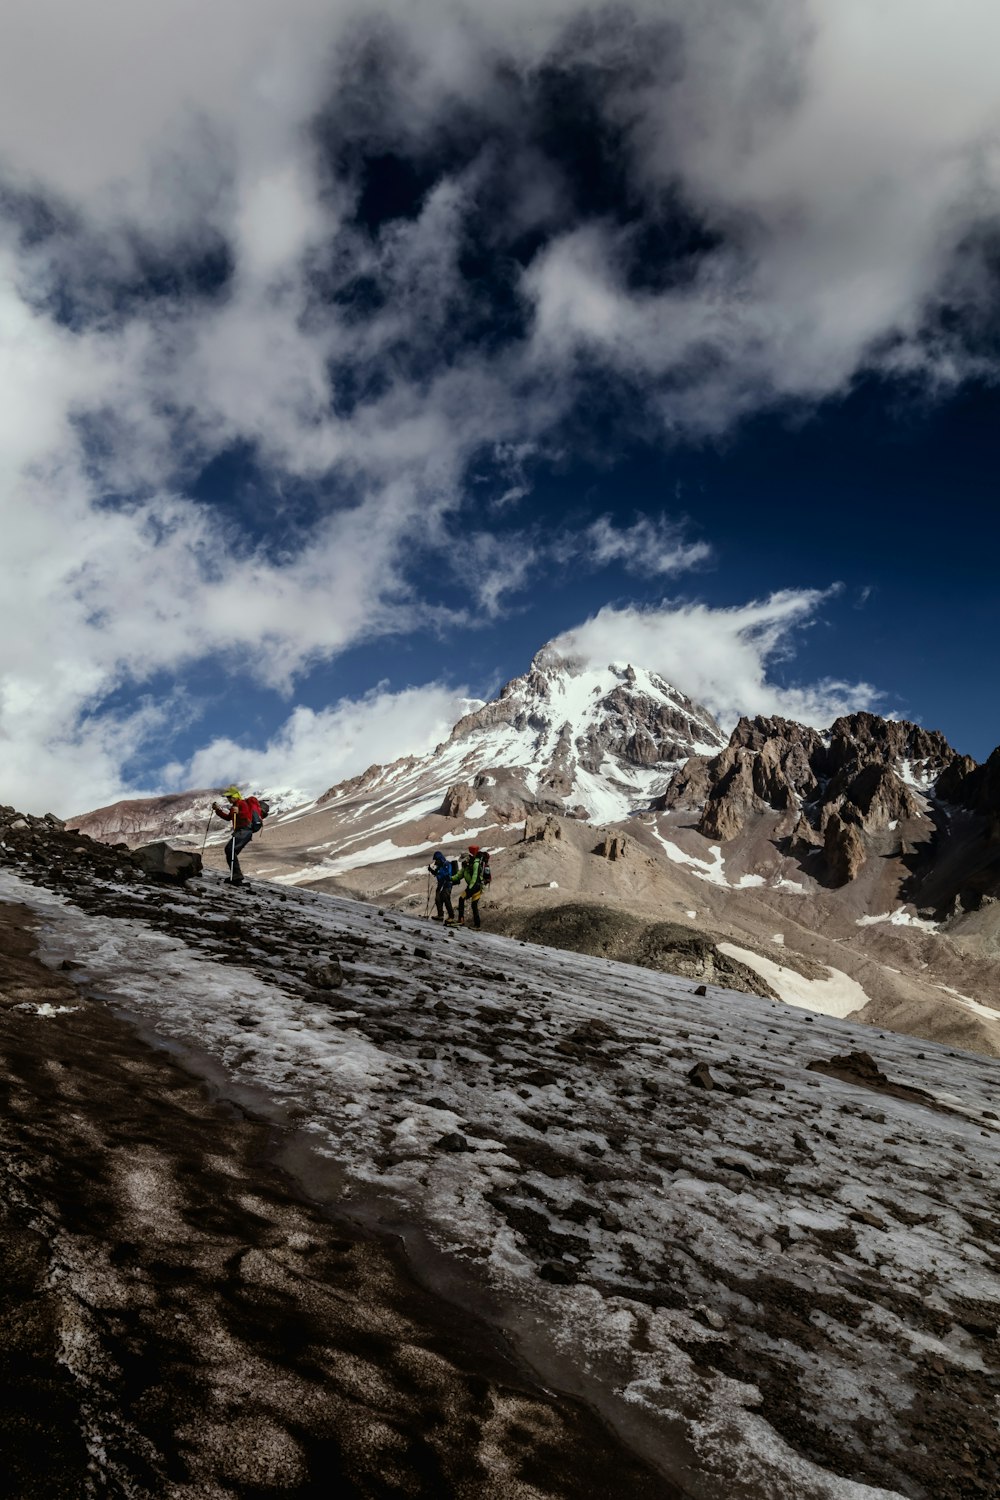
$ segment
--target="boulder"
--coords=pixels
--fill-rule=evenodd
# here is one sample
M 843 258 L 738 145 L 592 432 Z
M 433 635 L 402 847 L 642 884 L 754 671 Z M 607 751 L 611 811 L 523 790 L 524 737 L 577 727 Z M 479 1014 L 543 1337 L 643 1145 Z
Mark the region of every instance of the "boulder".
M 317 990 L 326 991 L 341 987 L 344 981 L 344 975 L 339 959 L 335 956 L 324 963 L 319 963 L 308 966 L 305 972 L 305 979 Z
M 196 851 L 175 849 L 163 840 L 131 850 L 130 860 L 133 866 L 152 878 L 181 885 L 187 880 L 202 873 L 202 856 Z
M 630 842 L 626 836 L 618 834 L 608 834 L 594 848 L 593 853 L 613 861 L 624 857 Z
M 691 1086 L 710 1091 L 719 1089 L 720 1085 L 713 1077 L 706 1062 L 698 1062 L 687 1074 L 688 1081 Z
M 526 817 L 523 841 L 528 842 L 550 842 L 562 839 L 562 826 L 559 818 L 554 816 L 530 816 Z

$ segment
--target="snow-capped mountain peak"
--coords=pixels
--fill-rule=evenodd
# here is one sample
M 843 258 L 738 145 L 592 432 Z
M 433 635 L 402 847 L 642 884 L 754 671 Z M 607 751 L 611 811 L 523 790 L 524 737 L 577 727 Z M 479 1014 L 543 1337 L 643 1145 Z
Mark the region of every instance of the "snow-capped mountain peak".
M 477 745 L 492 753 L 495 764 L 524 772 L 526 792 L 543 801 L 562 800 L 562 811 L 579 812 L 598 820 L 621 818 L 655 795 L 677 765 L 693 754 L 714 754 L 726 741 L 711 715 L 658 675 L 624 662 L 595 667 L 559 655 L 549 646 L 537 653 L 527 673 L 508 682 L 494 700 L 462 718 L 453 729 L 449 744 Z

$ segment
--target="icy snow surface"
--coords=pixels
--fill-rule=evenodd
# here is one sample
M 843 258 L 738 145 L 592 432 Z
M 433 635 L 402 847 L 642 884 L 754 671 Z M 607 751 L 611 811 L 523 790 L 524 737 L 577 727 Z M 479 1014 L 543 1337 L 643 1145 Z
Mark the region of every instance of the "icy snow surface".
M 913 1363 L 931 1338 L 923 1309 L 934 1309 L 935 1355 L 974 1369 L 979 1353 L 955 1309 L 960 1298 L 1000 1300 L 1000 1272 L 977 1228 L 996 1199 L 1000 1137 L 983 1112 L 995 1105 L 1000 1072 L 996 1062 L 712 987 L 695 997 L 695 981 L 437 925 L 317 893 L 258 885 L 237 894 L 209 877 L 177 892 L 123 890 L 137 917 L 93 916 L 2 871 L 0 894 L 40 913 L 47 962 L 70 956 L 83 966 L 71 972 L 175 1042 L 217 1060 L 235 1083 L 254 1086 L 300 1121 L 317 1149 L 343 1163 L 356 1192 L 374 1196 L 425 1229 L 444 1253 L 469 1266 L 596 1384 L 683 1435 L 714 1494 L 786 1500 L 866 1500 L 900 1494 L 840 1478 L 806 1460 L 766 1421 L 750 1371 L 782 1369 L 797 1386 L 798 1409 L 829 1429 L 840 1452 L 864 1452 L 873 1431 L 886 1461 L 909 1448 L 903 1419 L 913 1396 Z M 870 1050 L 889 1077 L 951 1100 L 952 1115 L 807 1072 L 806 1063 L 860 1047 Z M 246 967 L 236 964 L 223 922 L 230 914 L 289 943 L 285 959 L 249 949 Z M 300 959 L 342 958 L 345 985 L 327 996 L 302 984 Z M 169 901 L 197 949 L 141 920 L 142 902 Z M 772 1327 L 776 1279 L 793 1305 L 813 1309 L 805 1340 L 794 1322 Z M 721 1345 L 746 1362 L 743 1380 L 722 1373 L 708 1352 Z M 721 1089 L 703 1093 L 687 1080 L 694 1063 L 706 1062 Z M 457 1134 L 466 1149 L 446 1150 L 441 1141 Z

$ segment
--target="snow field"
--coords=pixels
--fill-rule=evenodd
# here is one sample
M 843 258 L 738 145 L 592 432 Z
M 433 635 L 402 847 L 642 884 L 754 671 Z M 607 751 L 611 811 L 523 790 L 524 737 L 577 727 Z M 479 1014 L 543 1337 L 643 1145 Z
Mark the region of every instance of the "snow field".
M 875 1423 L 888 1461 L 903 1460 L 915 1357 L 931 1343 L 963 1367 L 982 1358 L 960 1321 L 962 1299 L 1000 1303 L 1000 1274 L 977 1225 L 996 1212 L 1000 1137 L 988 1118 L 1000 1080 L 996 1062 L 718 989 L 694 997 L 695 983 L 611 962 L 464 933 L 308 892 L 290 891 L 284 904 L 258 886 L 261 921 L 309 926 L 311 946 L 342 957 L 347 978 L 333 1009 L 297 991 L 277 959 L 238 968 L 133 921 L 89 916 L 6 874 L 0 891 L 43 913 L 48 961 L 74 956 L 85 979 L 182 1045 L 202 1051 L 297 1118 L 318 1149 L 341 1162 L 355 1186 L 422 1224 L 442 1251 L 475 1266 L 498 1291 L 540 1320 L 548 1339 L 611 1401 L 624 1400 L 667 1428 L 679 1423 L 701 1466 L 734 1496 L 862 1499 L 899 1493 L 829 1474 L 797 1453 L 762 1413 L 755 1372 L 782 1371 L 802 1408 L 850 1455 L 864 1447 L 856 1423 Z M 805 1063 L 857 1047 L 870 1051 L 888 1076 L 954 1102 L 960 1112 L 949 1116 L 809 1073 Z M 797 1322 L 776 1322 L 769 1288 L 775 1281 L 810 1308 L 808 1341 Z M 171 899 L 179 911 L 194 913 L 221 893 L 209 880 Z M 699 1061 L 731 1092 L 696 1090 L 686 1076 Z M 464 1137 L 466 1150 L 441 1146 L 452 1133 Z

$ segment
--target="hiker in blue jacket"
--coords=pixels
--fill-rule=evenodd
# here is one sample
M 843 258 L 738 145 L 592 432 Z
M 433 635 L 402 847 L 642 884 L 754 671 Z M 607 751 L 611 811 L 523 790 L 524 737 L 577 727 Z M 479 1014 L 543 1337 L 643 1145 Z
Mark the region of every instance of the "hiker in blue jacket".
M 452 874 L 452 862 L 440 851 L 435 851 L 429 870 L 436 878 L 435 900 L 436 914 L 432 920 L 444 920 L 444 913 L 446 910 L 449 919 L 454 921 L 454 912 L 451 896 Z

